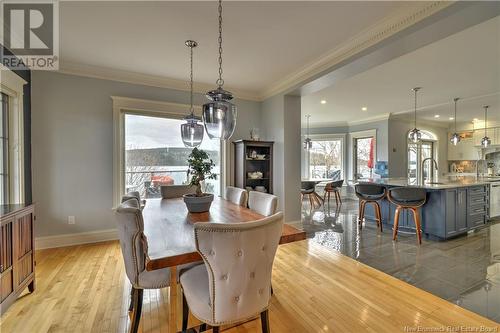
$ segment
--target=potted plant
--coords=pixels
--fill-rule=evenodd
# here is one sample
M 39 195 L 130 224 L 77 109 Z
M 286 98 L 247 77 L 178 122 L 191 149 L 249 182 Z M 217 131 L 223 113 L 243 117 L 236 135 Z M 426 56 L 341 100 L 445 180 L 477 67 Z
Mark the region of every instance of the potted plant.
M 189 212 L 193 213 L 206 212 L 209 210 L 214 197 L 214 195 L 210 193 L 203 193 L 201 186 L 202 182 L 209 179 L 216 179 L 217 175 L 212 172 L 212 168 L 216 165 L 205 151 L 197 148 L 194 148 L 188 158 L 188 176 L 191 176 L 190 181 L 190 185 L 196 187 L 196 192 L 193 194 L 187 194 L 183 196 L 186 205 Z

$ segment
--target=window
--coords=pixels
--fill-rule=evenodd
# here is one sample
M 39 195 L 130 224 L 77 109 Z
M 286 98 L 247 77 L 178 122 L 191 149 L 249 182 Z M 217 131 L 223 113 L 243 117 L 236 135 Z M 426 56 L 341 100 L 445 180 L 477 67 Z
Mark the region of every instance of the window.
M 339 138 L 331 138 L 327 139 L 312 139 L 312 147 L 308 153 L 308 178 L 317 179 L 331 179 L 338 180 L 343 179 L 343 139 Z
M 0 125 L 0 154 L 1 158 L 0 163 L 0 205 L 8 204 L 10 202 L 9 197 L 9 139 L 9 125 L 8 127 L 9 119 L 9 99 L 7 95 L 3 93 L 0 93 L 1 110 Z
M 372 172 L 375 165 L 374 161 L 375 157 L 375 136 L 370 136 L 368 137 L 356 137 L 353 142 L 354 148 L 354 171 L 355 179 L 364 178 L 369 178 L 373 176 Z
M 192 149 L 184 147 L 180 134 L 180 126 L 184 121 L 180 119 L 129 113 L 124 114 L 124 181 L 125 187 L 123 192 L 134 191 L 139 191 L 142 197 L 149 198 L 161 197 L 160 185 L 175 185 L 186 184 L 188 180 L 188 173 L 187 159 Z M 221 145 L 219 140 L 210 140 L 206 135 L 200 148 L 206 151 L 216 164 L 214 171 L 218 176 L 216 180 L 208 180 L 205 186 L 205 191 L 220 195 L 220 150 Z
M 425 131 L 421 131 L 421 141 L 418 143 L 414 143 L 408 140 L 408 178 L 413 181 L 421 179 L 423 172 L 424 179 L 429 179 L 432 174 L 436 171 L 433 163 L 426 163 L 422 171 L 421 165 L 423 160 L 427 158 L 436 158 L 435 153 L 435 144 L 436 140 L 434 135 L 432 133 Z

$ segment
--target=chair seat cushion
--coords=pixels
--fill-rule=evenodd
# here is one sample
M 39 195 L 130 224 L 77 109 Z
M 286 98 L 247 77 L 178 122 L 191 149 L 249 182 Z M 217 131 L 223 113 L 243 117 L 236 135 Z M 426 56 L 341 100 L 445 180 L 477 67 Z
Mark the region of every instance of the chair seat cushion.
M 301 193 L 304 194 L 310 194 L 314 192 L 314 188 L 312 189 L 301 189 Z
M 206 323 L 212 323 L 212 309 L 209 288 L 209 280 L 207 271 L 205 265 L 199 265 L 183 271 L 180 276 L 180 281 L 186 300 L 193 315 L 200 320 Z

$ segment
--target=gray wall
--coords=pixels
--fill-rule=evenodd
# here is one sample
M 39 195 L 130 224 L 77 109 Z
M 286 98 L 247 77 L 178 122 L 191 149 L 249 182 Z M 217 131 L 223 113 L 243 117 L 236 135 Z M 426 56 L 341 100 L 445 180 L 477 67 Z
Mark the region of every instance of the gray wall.
M 136 98 L 189 104 L 188 92 L 62 74 L 50 72 L 35 71 L 32 77 L 32 131 L 33 199 L 37 204 L 37 221 L 36 236 L 43 236 L 84 232 L 115 228 L 112 218 L 113 161 L 112 157 L 113 145 L 112 95 Z M 260 104 L 255 102 L 236 100 L 238 108 L 238 121 L 233 140 L 249 137 L 249 128 L 260 126 Z M 195 104 L 201 104 L 205 102 L 204 96 L 195 94 Z M 76 224 L 70 226 L 67 222 L 69 215 L 76 216 Z

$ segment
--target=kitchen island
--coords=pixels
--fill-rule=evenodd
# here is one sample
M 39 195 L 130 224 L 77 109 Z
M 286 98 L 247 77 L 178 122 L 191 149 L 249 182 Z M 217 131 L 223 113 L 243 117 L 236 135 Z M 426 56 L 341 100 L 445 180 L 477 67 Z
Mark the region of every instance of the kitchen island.
M 485 225 L 489 217 L 489 203 L 490 183 L 488 179 L 472 177 L 449 177 L 435 182 L 420 184 L 406 178 L 359 179 L 358 183 L 363 184 L 369 183 L 381 185 L 387 188 L 398 187 L 414 187 L 427 189 L 427 200 L 425 205 L 420 208 L 422 232 L 427 238 L 445 240 L 468 232 Z M 380 202 L 382 218 L 382 224 L 392 227 L 394 220 L 396 206 L 385 198 Z M 405 232 L 415 232 L 415 224 L 410 211 L 405 210 L 401 212 L 399 223 L 399 230 Z M 371 205 L 366 205 L 365 219 L 375 221 L 375 213 Z

